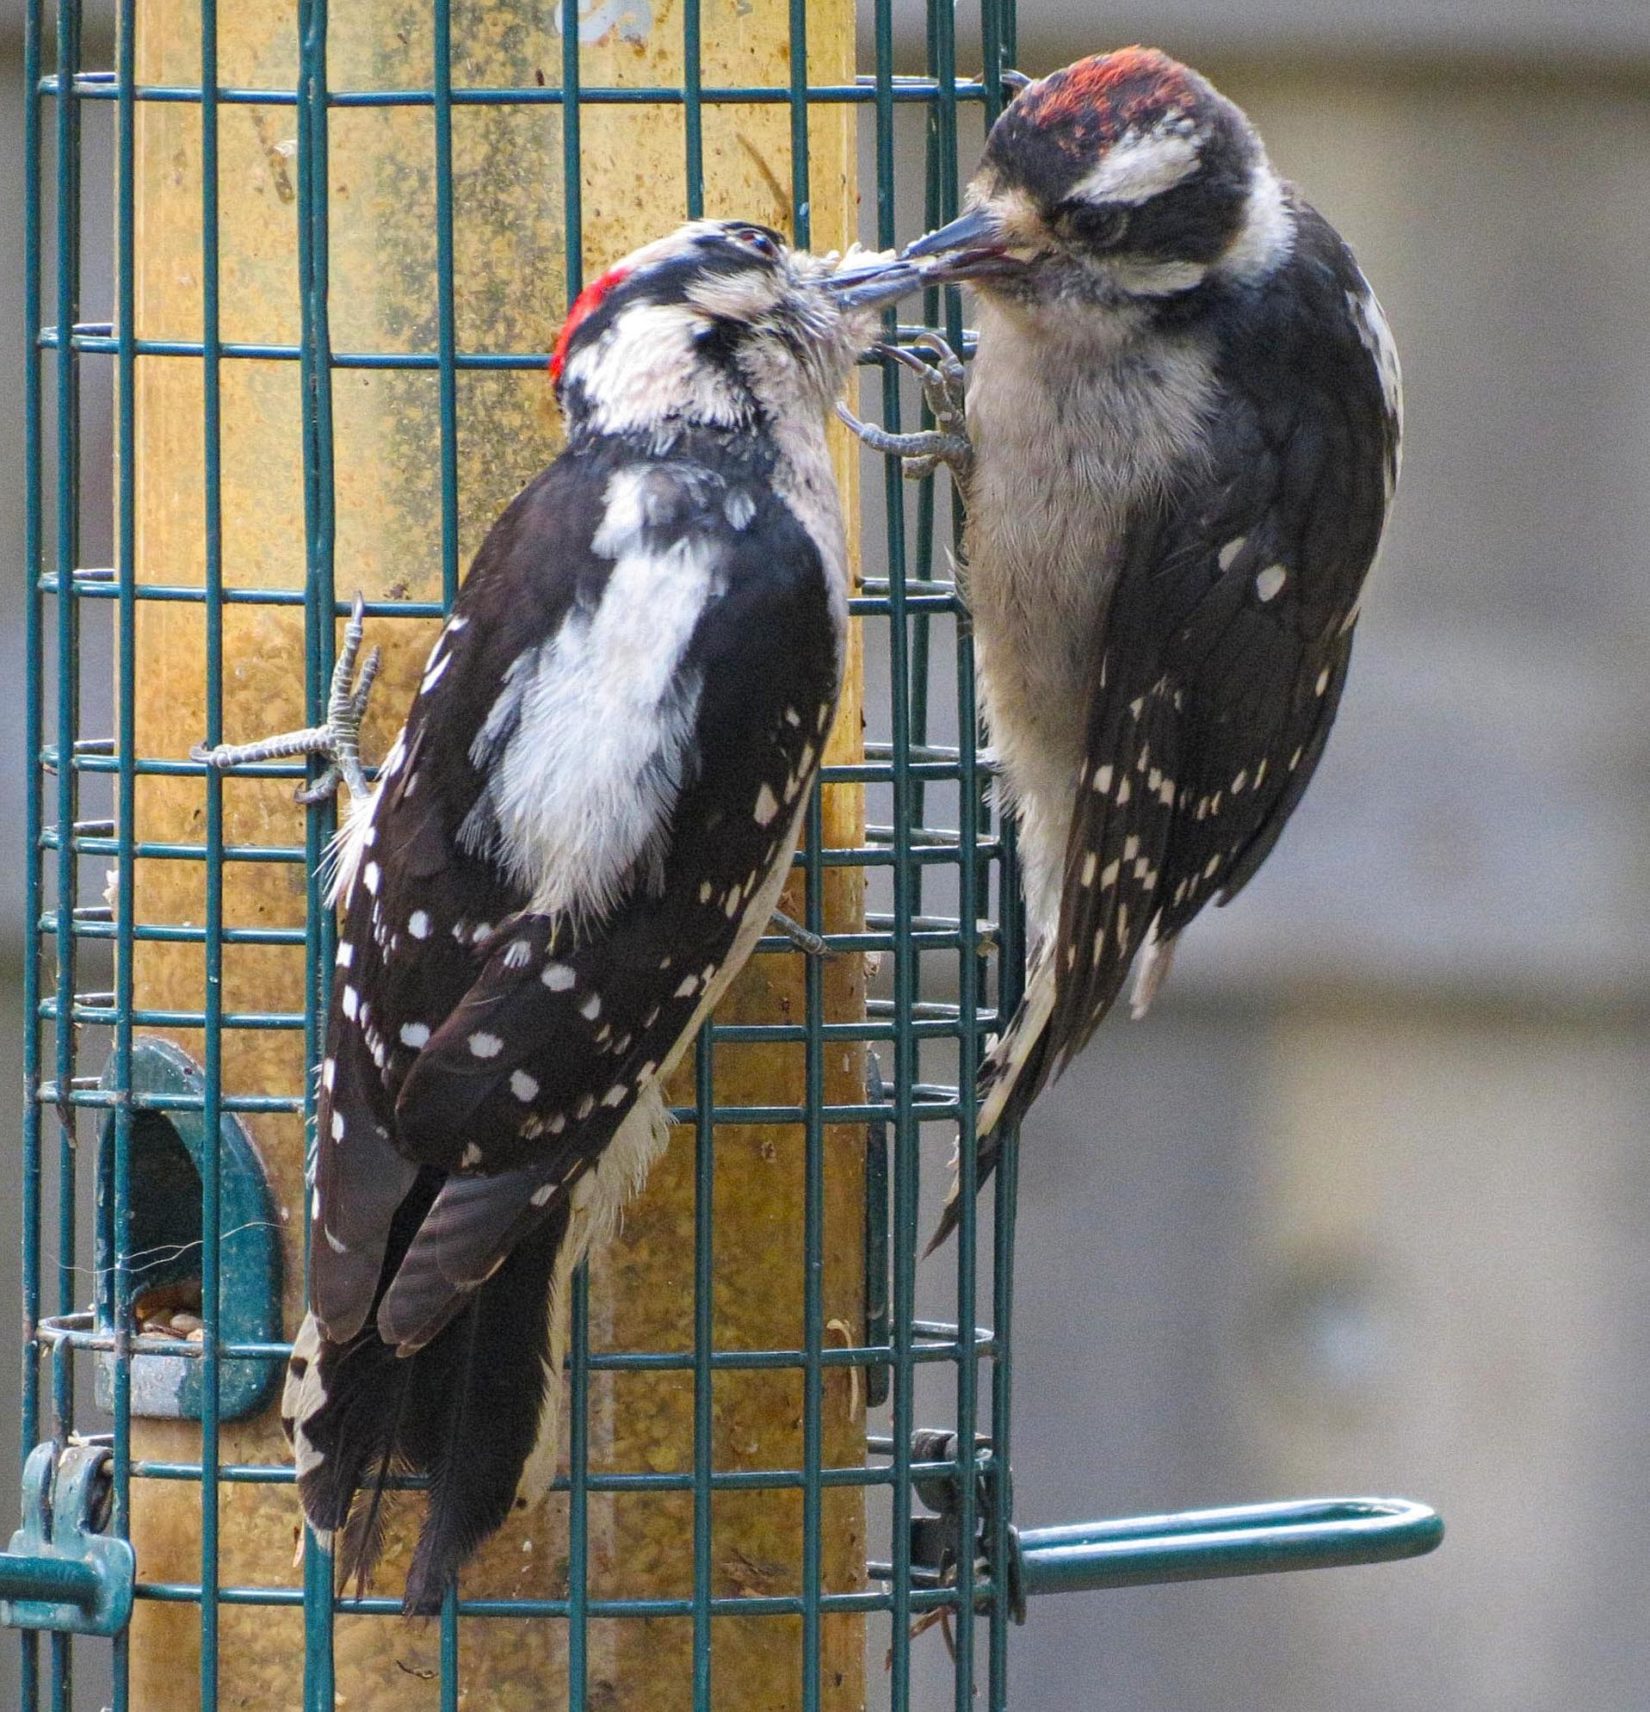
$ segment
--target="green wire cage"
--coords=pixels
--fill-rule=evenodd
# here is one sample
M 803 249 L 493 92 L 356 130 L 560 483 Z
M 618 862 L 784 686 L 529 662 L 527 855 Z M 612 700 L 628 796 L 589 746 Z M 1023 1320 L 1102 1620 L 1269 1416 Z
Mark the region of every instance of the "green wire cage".
M 334 929 L 317 877 L 332 812 L 290 804 L 301 766 L 225 779 L 187 758 L 189 739 L 250 736 L 324 711 L 339 622 L 360 579 L 369 622 L 409 662 L 444 613 L 468 553 L 502 502 L 552 449 L 541 373 L 558 315 L 585 274 L 621 246 L 699 212 L 767 217 L 828 248 L 853 232 L 857 146 L 867 175 L 863 237 L 883 248 L 915 234 L 895 218 L 908 160 L 912 216 L 936 225 L 955 214 L 966 164 L 1016 62 L 1012 0 L 981 0 L 977 35 L 963 42 L 947 0 L 928 0 L 920 75 L 896 74 L 894 0 L 874 0 L 857 45 L 853 5 L 732 0 L 30 0 L 26 39 L 29 761 L 23 1205 L 22 1526 L 0 1563 L 0 1614 L 18 1630 L 23 1708 L 1008 1705 L 1009 1625 L 1040 1593 L 1376 1560 L 1430 1549 L 1437 1518 L 1403 1501 L 1327 1501 L 1016 1531 L 1009 1480 L 1014 1146 L 976 1207 L 972 1085 L 982 1046 L 1014 999 L 1021 960 L 1012 833 L 994 814 L 981 760 L 967 623 L 944 556 L 956 521 L 931 482 L 909 490 L 890 461 L 866 461 L 868 568 L 853 602 L 869 666 L 863 744 L 834 751 L 798 857 L 798 911 L 832 955 L 764 941 L 762 1006 L 708 1026 L 682 1091 L 674 1146 L 681 1240 L 649 1258 L 667 1332 L 619 1328 L 591 1306 L 611 1284 L 582 1278 L 574 1292 L 568 1470 L 527 1580 L 453 1593 L 413 1640 L 386 1593 L 344 1597 L 298 1519 L 270 1403 L 301 1291 L 303 1143 Z M 83 459 L 82 376 L 93 364 L 113 371 L 112 565 L 84 564 L 81 524 L 106 484 Z M 794 1335 L 755 1341 L 730 1325 L 722 1269 L 732 1250 L 768 1243 Z M 922 1205 L 961 1131 L 965 1215 L 956 1242 L 918 1272 Z M 783 1386 L 784 1453 L 727 1445 L 741 1387 Z M 84 279 L 82 176 L 114 185 L 112 278 Z M 723 1175 L 748 1154 L 786 1164 L 764 1236 Z M 676 1438 L 659 1453 L 596 1424 L 651 1395 Z M 779 1557 L 747 1544 L 740 1505 L 783 1504 Z M 761 1051 L 790 1055 L 785 1087 L 757 1086 L 723 1069 Z M 959 301 L 931 296 L 924 319 L 966 350 Z M 885 421 L 909 410 L 896 364 L 881 363 Z M 392 726 L 405 709 L 392 663 L 379 696 Z M 661 1571 L 637 1542 L 677 1535 Z M 628 1534 L 623 1505 L 666 1506 Z M 82 294 L 113 306 L 107 323 L 83 319 Z

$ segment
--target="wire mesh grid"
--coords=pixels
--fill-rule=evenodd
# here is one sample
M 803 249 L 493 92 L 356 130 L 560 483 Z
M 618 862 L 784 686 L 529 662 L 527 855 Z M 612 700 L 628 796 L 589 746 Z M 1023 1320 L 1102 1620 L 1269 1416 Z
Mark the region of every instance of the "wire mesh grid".
M 708 138 L 722 112 L 778 108 L 788 136 L 766 168 L 787 189 L 795 241 L 807 245 L 816 198 L 810 122 L 820 109 L 849 107 L 869 148 L 871 241 L 896 242 L 896 161 L 923 161 L 922 219 L 934 225 L 956 212 L 959 137 L 995 114 L 1014 43 L 1010 0 L 986 0 L 963 79 L 952 7 L 931 0 L 922 74 L 896 76 L 893 0 L 875 0 L 867 74 L 809 83 L 809 9 L 791 0 L 782 25 L 788 81 L 711 84 L 701 74 L 710 20 L 681 0 L 679 84 L 600 82 L 580 38 L 612 22 L 516 7 L 541 25 L 548 73 L 504 86 L 472 75 L 497 7 L 431 0 L 429 82 L 376 88 L 337 77 L 325 0 L 303 0 L 287 18 L 295 74 L 287 87 L 224 80 L 217 5 L 106 8 L 32 1 L 27 25 L 28 607 L 28 920 L 39 925 L 27 972 L 22 1445 L 108 1434 L 112 1531 L 126 1533 L 139 1483 L 181 1482 L 198 1489 L 198 1568 L 191 1579 L 138 1579 L 138 1604 L 184 1612 L 171 1705 L 219 1706 L 226 1610 L 302 1611 L 302 1655 L 290 1650 L 285 1705 L 334 1706 L 336 1625 L 365 1616 L 398 1624 L 394 1597 L 338 1598 L 315 1542 L 285 1581 L 228 1577 L 222 1494 L 238 1486 L 290 1487 L 291 1467 L 272 1454 L 238 1460 L 223 1404 L 239 1370 L 273 1371 L 281 1335 L 235 1336 L 225 1310 L 223 1125 L 314 1118 L 309 1083 L 246 1087 L 224 1059 L 251 1035 L 278 1035 L 316 1063 L 334 928 L 317 880 L 330 816 L 310 813 L 301 840 L 246 838 L 227 806 L 236 787 L 145 735 L 144 684 L 167 675 L 165 609 L 184 609 L 197 627 L 201 738 L 218 741 L 237 668 L 236 608 L 289 620 L 309 718 L 322 713 L 349 573 L 340 547 L 338 392 L 354 376 L 421 377 L 434 386 L 439 599 L 374 598 L 367 615 L 381 629 L 442 616 L 490 502 L 463 480 L 468 384 L 541 371 L 546 353 L 464 335 L 454 286 L 466 260 L 455 186 L 455 118 L 467 108 L 527 117 L 560 155 L 561 299 L 582 280 L 591 179 L 580 148 L 583 116 L 605 106 L 634 107 L 638 123 L 679 112 L 684 198 L 656 223 L 702 212 Z M 973 1068 L 1018 967 L 1011 847 L 986 802 L 966 624 L 942 556 L 952 519 L 883 463 L 865 509 L 884 558 L 853 601 L 869 660 L 864 758 L 825 769 L 824 788 L 865 790 L 864 839 L 830 843 L 816 798 L 801 854 L 808 927 L 824 931 L 828 875 L 862 873 L 869 905 L 862 929 L 828 934 L 833 953 L 881 960 L 861 1016 L 827 1018 L 825 966 L 807 959 L 800 1020 L 709 1025 L 672 1149 L 692 1151 L 692 1248 L 672 1262 L 692 1305 L 689 1348 L 608 1348 L 578 1281 L 571 1353 L 566 1587 L 556 1598 L 448 1598 L 423 1684 L 443 1709 L 469 1698 L 462 1639 L 495 1620 L 532 1618 L 562 1628 L 568 1706 L 626 1705 L 622 1687 L 592 1677 L 591 1632 L 606 1621 L 675 1621 L 691 1633 L 677 1705 L 742 1704 L 714 1667 L 722 1618 L 789 1624 L 797 1666 L 783 1705 L 842 1705 L 823 1671 L 822 1624 L 864 1616 L 865 1695 L 874 1704 L 1006 1704 L 1011 1157 L 986 1212 L 923 1277 L 947 1317 L 918 1318 L 919 1197 L 958 1128 L 969 1208 Z M 434 314 L 396 349 L 354 346 L 336 331 L 340 232 L 354 216 L 327 161 L 338 126 L 428 109 L 435 216 L 425 266 Z M 717 1348 L 714 1293 L 717 1145 L 732 1127 L 784 1125 L 801 1148 L 802 1334 L 795 1348 Z M 228 177 L 220 150 L 227 108 L 284 115 L 270 168 L 285 171 L 297 229 L 294 337 L 229 336 L 223 308 Z M 278 406 L 302 441 L 301 574 L 266 582 L 237 576 L 233 550 L 246 481 L 225 499 L 225 398 L 247 407 L 235 373 L 279 373 Z M 172 190 L 193 201 L 198 247 L 172 261 L 194 275 L 198 326 L 149 334 L 139 313 L 140 120 L 163 104 L 189 109 L 200 170 Z M 156 1278 L 135 1243 L 157 1115 L 175 1130 L 198 1121 L 198 1327 L 142 1330 L 139 1296 Z M 139 542 L 146 442 L 138 414 L 146 370 L 175 375 L 200 444 L 198 581 L 171 576 Z M 671 1597 L 593 1591 L 588 1519 L 607 1494 L 684 1493 L 691 1512 L 691 1588 Z M 664 1471 L 593 1463 L 588 1429 L 592 1384 L 626 1370 L 684 1374 L 693 1391 L 690 1467 Z M 869 1135 L 865 1324 L 834 1342 L 821 1297 L 826 1146 L 849 1125 Z M 788 1468 L 716 1467 L 712 1431 L 718 1376 L 745 1368 L 798 1375 L 801 1456 Z M 784 1589 L 720 1589 L 713 1561 L 713 1495 L 745 1489 L 799 1494 L 801 1557 L 771 1578 Z M 22 1636 L 21 1706 L 141 1705 L 126 1631 L 107 1642 Z M 198 1372 L 198 1453 L 135 1451 L 134 1358 L 168 1355 Z M 718 1104 L 717 1063 L 732 1047 L 769 1041 L 801 1047 L 807 1094 L 794 1104 Z M 101 365 L 114 376 L 113 558 L 108 569 L 83 563 L 82 528 L 108 492 L 81 454 L 97 442 L 81 381 Z M 858 1586 L 829 1586 L 820 1543 L 832 1487 L 870 1496 L 869 1574 Z M 828 1463 L 820 1423 L 825 1386 L 847 1369 L 872 1403 L 863 1462 Z M 304 958 L 301 1004 L 263 1009 L 230 1001 L 226 957 Z M 116 229 L 110 279 L 85 278 L 82 175 L 112 176 Z M 825 1099 L 825 1054 L 838 1043 L 874 1056 L 882 1074 L 860 1101 Z M 198 1079 L 158 1091 L 134 1070 L 155 1035 L 177 1037 L 198 1060 Z M 143 76 L 140 31 L 187 28 L 196 69 L 191 78 Z M 301 895 L 301 926 L 237 907 L 240 879 L 277 874 Z M 946 1564 L 913 1561 L 920 1492 L 943 1501 L 955 1550 Z M 152 992 L 139 973 L 148 946 L 188 947 L 194 985 Z M 141 800 L 152 788 L 182 793 L 190 814 L 155 832 Z M 909 407 L 895 365 L 882 365 L 880 406 L 892 426 Z M 188 907 L 165 907 L 149 874 L 188 870 Z M 924 305 L 961 342 L 956 299 Z M 81 305 L 109 292 L 109 320 L 88 321 Z M 302 769 L 275 763 L 261 777 L 290 782 Z M 919 1631 L 943 1613 L 946 1640 Z M 425 1688 L 391 1684 L 403 1704 Z

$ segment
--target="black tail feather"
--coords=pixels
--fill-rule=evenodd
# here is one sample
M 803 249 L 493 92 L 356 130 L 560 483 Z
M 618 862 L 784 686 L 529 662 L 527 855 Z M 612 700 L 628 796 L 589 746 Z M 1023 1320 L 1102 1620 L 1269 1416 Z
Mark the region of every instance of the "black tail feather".
M 381 1551 L 388 1474 L 402 1471 L 429 1476 L 427 1508 L 403 1600 L 407 1615 L 436 1613 L 449 1579 L 510 1513 L 519 1479 L 536 1440 L 547 1382 L 550 1280 L 569 1220 L 565 1202 L 517 1247 L 453 1322 L 424 1348 L 404 1359 L 378 1337 L 374 1322 L 347 1344 L 321 1343 L 311 1376 L 294 1366 L 292 1432 L 298 1452 L 300 1499 L 312 1527 L 334 1534 L 341 1583 L 365 1583 Z
M 369 1498 L 365 1504 L 347 1500 L 347 1519 L 335 1546 L 335 1582 L 341 1591 L 353 1580 L 356 1597 L 364 1597 L 372 1571 L 381 1555 L 385 1524 L 387 1520 L 388 1481 L 392 1472 L 404 1472 L 394 1468 L 394 1449 L 400 1437 L 402 1414 L 408 1389 L 402 1375 L 387 1378 L 397 1397 L 395 1416 L 385 1436 Z

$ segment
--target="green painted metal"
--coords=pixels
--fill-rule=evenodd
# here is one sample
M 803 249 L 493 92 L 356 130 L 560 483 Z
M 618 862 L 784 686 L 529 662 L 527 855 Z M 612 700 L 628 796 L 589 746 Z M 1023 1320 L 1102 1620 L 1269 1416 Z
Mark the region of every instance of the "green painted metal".
M 1444 1520 L 1428 1507 L 1404 1499 L 1348 1498 L 1284 1502 L 1026 1530 L 1017 1533 L 1014 1603 L 1021 1617 L 1027 1596 L 1388 1562 L 1424 1555 L 1441 1545 Z
M 28 702 L 27 911 L 38 932 L 25 972 L 27 1101 L 20 1178 L 25 1329 L 22 1422 L 33 1521 L 0 1559 L 0 1596 L 56 1613 L 47 1642 L 21 1635 L 21 1712 L 76 1707 L 73 1634 L 110 1634 L 113 1712 L 129 1703 L 119 1589 L 131 1480 L 195 1483 L 204 1493 L 197 1579 L 139 1583 L 135 1596 L 199 1613 L 201 1712 L 218 1707 L 218 1614 L 224 1606 L 303 1608 L 305 1647 L 292 1672 L 306 1712 L 333 1708 L 332 1631 L 338 1611 L 393 1615 L 393 1594 L 339 1598 L 319 1552 L 289 1587 L 228 1586 L 220 1573 L 217 1492 L 227 1483 L 290 1483 L 290 1466 L 224 1462 L 218 1428 L 259 1402 L 283 1358 L 269 1239 L 243 1241 L 261 1182 L 235 1114 L 313 1112 L 313 1095 L 225 1094 L 220 1059 L 226 1030 L 299 1030 L 314 1063 L 335 929 L 317 878 L 333 811 L 313 813 L 302 844 L 228 845 L 220 777 L 208 774 L 199 840 L 131 837 L 137 779 L 201 776 L 201 764 L 135 747 L 135 618 L 141 602 L 205 606 L 207 742 L 221 736 L 224 611 L 233 604 L 303 609 L 308 716 L 323 710 L 341 601 L 335 566 L 332 391 L 337 375 L 393 369 L 436 377 L 442 602 L 373 601 L 369 619 L 439 616 L 459 586 L 459 375 L 541 369 L 545 352 L 463 350 L 454 311 L 453 113 L 462 106 L 541 108 L 560 125 L 567 289 L 583 282 L 580 111 L 595 104 L 682 108 L 686 217 L 702 211 L 708 110 L 759 103 L 788 109 L 794 237 L 809 239 L 809 108 L 853 103 L 873 143 L 875 242 L 895 244 L 898 139 L 925 137 L 924 209 L 935 222 L 957 210 L 961 120 L 996 116 L 1016 50 L 1013 0 L 985 0 L 966 40 L 946 0 L 929 0 L 923 71 L 896 75 L 892 0 L 871 0 L 868 74 L 847 84 L 807 83 L 807 0 L 786 0 L 791 72 L 784 85 L 707 85 L 701 76 L 702 0 L 683 0 L 681 87 L 589 86 L 572 17 L 543 61 L 558 73 L 534 88 L 454 86 L 473 6 L 430 0 L 435 42 L 428 88 L 340 89 L 328 78 L 328 0 L 299 0 L 293 88 L 219 86 L 216 0 L 199 0 L 199 84 L 136 84 L 132 0 L 118 0 L 114 68 L 84 64 L 79 0 L 26 0 L 25 218 Z M 566 1623 L 571 1712 L 592 1707 L 591 1624 L 614 1619 L 675 1618 L 692 1625 L 692 1704 L 709 1710 L 718 1620 L 732 1615 L 796 1621 L 811 1644 L 828 1613 L 865 1613 L 887 1658 L 886 1705 L 909 1712 L 922 1617 L 948 1613 L 954 1653 L 924 1650 L 924 1669 L 950 1673 L 954 1708 L 1007 1707 L 1008 1624 L 1030 1593 L 1407 1556 L 1436 1544 L 1441 1523 L 1419 1507 L 1358 1500 L 1015 1532 L 1009 1484 L 1015 1145 L 1008 1137 L 994 1191 L 925 1274 L 950 1291 L 955 1325 L 916 1318 L 918 1198 L 960 1127 L 965 1186 L 972 1186 L 973 1075 L 984 1040 L 1017 1000 L 1022 957 L 1013 830 L 992 814 L 980 755 L 968 619 L 942 560 L 946 529 L 932 481 L 915 490 L 883 459 L 880 503 L 887 575 L 866 580 L 849 606 L 889 671 L 886 703 L 869 706 L 866 760 L 824 776 L 866 785 L 873 823 L 859 848 L 824 848 L 816 802 L 798 861 L 808 878 L 806 925 L 819 932 L 825 872 L 861 867 L 873 892 L 865 931 L 829 936 L 834 953 L 876 955 L 885 970 L 863 1023 L 824 1022 L 820 968 L 809 967 L 804 1014 L 782 1025 L 709 1025 L 699 1045 L 697 1103 L 676 1113 L 696 1161 L 691 1350 L 609 1350 L 592 1331 L 582 1275 L 572 1298 L 568 1583 L 565 1598 L 447 1600 L 439 1620 L 439 1704 L 463 1704 L 462 1625 L 496 1618 Z M 433 340 L 406 353 L 338 348 L 328 320 L 330 115 L 430 107 L 436 183 Z M 794 1123 L 804 1139 L 804 1325 L 799 1347 L 730 1351 L 713 1347 L 716 1149 L 725 1125 Z M 306 573 L 301 586 L 260 590 L 226 585 L 219 485 L 224 364 L 293 361 L 301 375 Z M 288 345 L 225 340 L 220 323 L 219 128 L 227 108 L 289 109 L 295 135 L 300 337 Z M 202 1343 L 176 1350 L 202 1430 L 199 1460 L 132 1460 L 129 1420 L 144 1403 L 143 1357 L 130 1336 L 130 1302 L 157 1274 L 140 1250 L 156 1135 L 178 1135 L 198 1174 Z M 144 102 L 192 106 L 202 128 L 200 336 L 139 339 L 134 324 L 134 120 Z M 152 361 L 198 363 L 205 453 L 203 587 L 140 577 L 135 554 L 135 376 Z M 676 1598 L 594 1596 L 586 1522 L 593 1493 L 691 1493 L 693 1588 Z M 689 1374 L 695 1427 L 691 1466 L 679 1471 L 590 1467 L 590 1375 L 629 1369 Z M 870 1156 L 865 1342 L 844 1349 L 822 1325 L 823 1150 L 829 1125 L 865 1126 Z M 718 1592 L 711 1495 L 765 1488 L 799 1494 L 804 1542 L 794 1593 Z M 711 1455 L 717 1374 L 764 1369 L 797 1373 L 804 1435 L 796 1468 L 718 1470 Z M 79 377 L 88 362 L 114 371 L 118 462 L 113 568 L 82 563 L 80 446 Z M 112 103 L 91 169 L 115 183 L 114 277 L 87 295 L 115 304 L 112 322 L 80 319 L 82 116 Z M 716 1051 L 751 1039 L 800 1043 L 807 1072 L 801 1105 L 719 1106 L 712 1095 Z M 833 1591 L 821 1578 L 822 1494 L 846 1485 L 889 1494 L 865 1588 Z M 220 986 L 226 945 L 304 945 L 310 976 L 303 1011 L 226 1010 Z M 225 924 L 222 875 L 229 863 L 304 866 L 309 914 L 303 930 Z M 828 1375 L 854 1368 L 880 1417 L 863 1466 L 825 1466 L 820 1412 Z M 200 945 L 205 979 L 199 1008 L 135 1007 L 133 948 L 146 942 Z M 132 881 L 138 861 L 202 865 L 201 920 L 139 920 Z M 86 1405 L 75 1378 L 88 1359 L 106 1375 L 113 1444 L 64 1452 L 73 1501 L 45 1523 L 44 1493 Z M 82 730 L 81 634 L 111 633 L 120 670 L 113 729 Z M 856 1104 L 824 1101 L 827 1054 L 854 1043 L 877 1055 L 878 1072 Z M 85 1313 L 75 1211 L 95 1185 L 102 1199 L 95 1313 Z M 200 1030 L 200 1065 L 142 1037 L 148 1028 Z M 923 314 L 965 347 L 958 296 L 932 293 Z M 896 428 L 907 403 L 896 364 L 880 364 L 883 419 Z M 796 1696 L 806 1712 L 822 1705 L 818 1646 L 808 1644 Z M 940 697 L 955 707 L 957 747 L 931 740 Z M 108 1531 L 90 1526 L 93 1467 L 108 1491 Z M 919 1428 L 919 1384 L 927 1411 L 943 1396 L 950 1426 Z M 95 1184 L 82 1165 L 82 1128 L 98 1137 Z M 303 766 L 271 762 L 261 774 L 297 780 Z M 887 314 L 888 339 L 917 331 Z
M 204 1326 L 198 1346 L 181 1339 L 163 1348 L 152 1336 L 120 1355 L 112 1348 L 98 1351 L 98 1402 L 112 1410 L 115 1376 L 125 1369 L 131 1385 L 130 1406 L 139 1415 L 181 1417 L 203 1421 L 203 1459 L 208 1472 L 216 1452 L 216 1420 L 242 1419 L 263 1410 L 280 1382 L 281 1361 L 271 1354 L 224 1359 L 228 1346 L 280 1347 L 280 1255 L 277 1217 L 257 1154 L 239 1120 L 212 1097 L 216 1061 L 202 1069 L 170 1041 L 136 1036 L 130 1045 L 130 1093 L 167 1102 L 167 1111 L 117 1104 L 102 1122 L 98 1145 L 95 1315 L 49 1321 L 42 1335 L 111 1343 L 120 1321 L 114 1295 L 117 1256 L 123 1257 L 131 1295 L 198 1280 Z M 131 1184 L 121 1230 L 116 1230 L 116 1131 L 124 1109 L 128 1115 Z M 100 1081 L 113 1097 L 117 1063 L 112 1059 Z M 217 1241 L 202 1242 L 205 1229 L 217 1231 Z
M 110 1520 L 112 1456 L 107 1444 L 76 1444 L 61 1451 L 49 1443 L 36 1446 L 27 1457 L 22 1482 L 23 1519 L 6 1552 L 0 1555 L 0 1623 L 23 1630 L 106 1637 L 118 1636 L 129 1621 L 135 1580 L 135 1556 L 128 1541 L 105 1531 Z

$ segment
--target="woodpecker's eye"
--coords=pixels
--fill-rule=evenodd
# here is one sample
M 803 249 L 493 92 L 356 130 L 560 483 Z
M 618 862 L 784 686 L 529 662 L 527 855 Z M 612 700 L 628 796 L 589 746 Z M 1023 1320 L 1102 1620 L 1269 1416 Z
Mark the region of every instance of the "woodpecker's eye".
M 1115 248 L 1121 243 L 1128 231 L 1131 215 L 1130 209 L 1115 205 L 1100 206 L 1080 201 L 1074 201 L 1065 205 L 1063 222 L 1071 236 L 1088 246 L 1096 248 Z
M 775 235 L 763 228 L 754 225 L 732 228 L 730 234 L 734 239 L 768 259 L 777 259 L 780 252 L 780 245 Z

